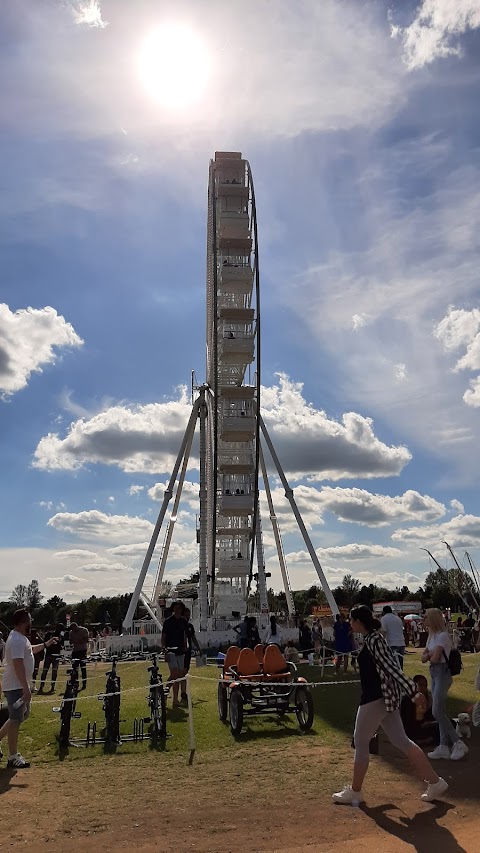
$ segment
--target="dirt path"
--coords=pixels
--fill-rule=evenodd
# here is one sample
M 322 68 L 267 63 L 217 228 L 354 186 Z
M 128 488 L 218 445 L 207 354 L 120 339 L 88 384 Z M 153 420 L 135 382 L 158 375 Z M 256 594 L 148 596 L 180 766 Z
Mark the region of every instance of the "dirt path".
M 87 759 L 70 764 L 47 765 L 14 774 L 0 770 L 0 850 L 34 849 L 35 853 L 88 853 L 134 849 L 138 853 L 239 853 L 297 853 L 380 850 L 391 853 L 416 850 L 420 853 L 478 853 L 480 846 L 478 755 L 470 755 L 469 761 L 441 769 L 450 775 L 451 793 L 438 805 L 423 804 L 419 797 L 422 787 L 408 777 L 402 760 L 392 765 L 384 760 L 373 761 L 368 780 L 367 805 L 359 809 L 334 806 L 330 799 L 333 777 L 339 786 L 348 777 L 352 755 L 347 749 L 329 750 L 303 743 L 282 747 L 259 747 L 254 756 L 234 747 L 226 761 L 225 751 L 199 756 L 190 768 L 183 757 L 172 758 L 152 753 L 142 759 L 136 755 L 106 757 L 101 762 Z

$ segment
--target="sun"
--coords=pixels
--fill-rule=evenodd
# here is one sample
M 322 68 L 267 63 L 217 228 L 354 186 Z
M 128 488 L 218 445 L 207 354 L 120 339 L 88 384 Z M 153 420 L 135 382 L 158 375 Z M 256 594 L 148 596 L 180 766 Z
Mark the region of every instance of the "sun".
M 139 55 L 139 71 L 141 80 L 146 89 L 153 98 L 167 108 L 175 110 L 182 110 L 197 103 L 206 91 L 211 71 L 211 57 L 205 44 L 196 32 L 184 25 L 176 24 L 166 24 L 151 32 L 144 41 Z

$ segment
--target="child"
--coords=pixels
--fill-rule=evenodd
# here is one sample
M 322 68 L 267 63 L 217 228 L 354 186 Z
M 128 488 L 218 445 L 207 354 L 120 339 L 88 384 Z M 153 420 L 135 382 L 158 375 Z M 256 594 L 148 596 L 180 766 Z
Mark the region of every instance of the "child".
M 300 663 L 300 658 L 299 653 L 295 645 L 294 641 L 289 640 L 286 645 L 284 656 L 287 661 L 296 664 Z
M 431 713 L 432 699 L 427 680 L 423 675 L 415 675 L 413 680 L 417 686 L 417 692 L 411 700 L 407 695 L 403 697 L 400 710 L 403 724 L 408 737 L 416 743 L 420 745 L 432 743 L 436 746 L 439 742 L 439 734 L 438 725 Z

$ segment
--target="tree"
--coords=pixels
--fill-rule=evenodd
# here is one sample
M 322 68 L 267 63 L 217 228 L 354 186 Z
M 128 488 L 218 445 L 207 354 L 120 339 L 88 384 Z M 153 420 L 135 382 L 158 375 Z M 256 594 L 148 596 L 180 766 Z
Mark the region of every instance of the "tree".
M 38 608 L 44 596 L 41 594 L 38 581 L 33 579 L 29 584 L 27 588 L 26 597 L 26 603 L 28 608 L 32 612 Z
M 361 583 L 350 574 L 346 574 L 343 578 L 341 588 L 345 595 L 345 603 L 350 609 L 359 593 L 361 588 Z
M 16 606 L 18 608 L 25 607 L 27 604 L 27 594 L 28 590 L 26 585 L 21 584 L 17 584 L 14 588 L 11 594 L 10 599 Z

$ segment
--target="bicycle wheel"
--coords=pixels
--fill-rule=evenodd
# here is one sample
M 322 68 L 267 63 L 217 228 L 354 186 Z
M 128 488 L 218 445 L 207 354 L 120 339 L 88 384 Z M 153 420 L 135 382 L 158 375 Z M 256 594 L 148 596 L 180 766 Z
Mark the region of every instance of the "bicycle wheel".
M 68 685 L 67 685 L 61 707 L 60 715 L 61 717 L 61 723 L 59 737 L 59 742 L 60 746 L 65 747 L 69 746 L 71 722 L 73 710 L 74 701 L 73 703 L 74 696 L 72 688 Z

